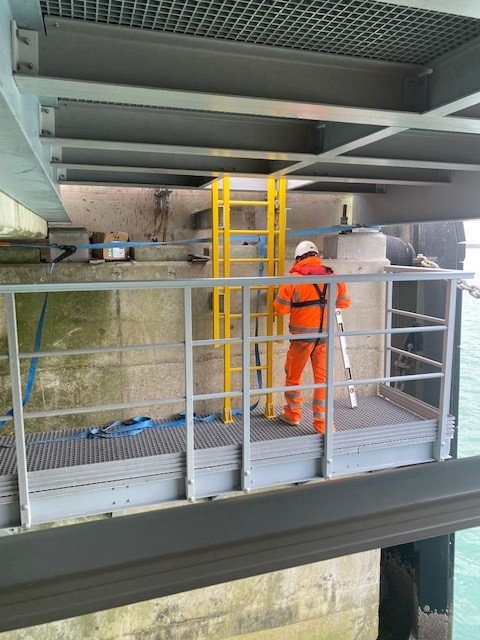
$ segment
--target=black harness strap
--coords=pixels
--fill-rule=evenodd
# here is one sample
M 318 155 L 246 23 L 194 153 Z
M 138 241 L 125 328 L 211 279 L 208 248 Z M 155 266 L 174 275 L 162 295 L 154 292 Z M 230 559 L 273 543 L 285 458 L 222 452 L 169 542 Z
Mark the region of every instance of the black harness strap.
M 318 285 L 314 283 L 313 287 L 314 286 L 319 296 L 321 311 L 320 318 L 319 333 L 322 333 L 323 329 L 324 318 L 324 314 L 326 305 L 326 296 L 327 284 L 323 284 L 323 290 L 321 291 Z M 316 340 L 313 351 L 318 345 L 321 339 L 319 336 Z
M 323 290 L 314 282 L 313 285 L 316 290 L 318 294 L 318 299 L 296 302 L 292 302 L 290 307 L 300 308 L 298 307 L 319 306 L 321 309 L 319 331 L 321 334 L 323 330 L 324 317 L 324 313 L 327 301 L 326 298 L 327 284 L 323 284 Z M 318 345 L 321 339 L 319 336 L 316 340 L 313 351 Z

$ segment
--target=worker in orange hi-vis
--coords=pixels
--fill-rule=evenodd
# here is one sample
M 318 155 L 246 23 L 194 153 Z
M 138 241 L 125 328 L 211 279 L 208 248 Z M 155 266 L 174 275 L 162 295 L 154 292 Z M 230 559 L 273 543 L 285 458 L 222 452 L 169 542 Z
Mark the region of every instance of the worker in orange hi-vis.
M 327 285 L 321 281 L 317 284 L 288 284 L 280 286 L 274 302 L 274 310 L 280 314 L 290 314 L 290 322 L 289 329 L 291 334 L 314 333 L 321 333 L 326 329 L 327 319 Z M 326 342 L 325 338 L 311 338 L 303 340 L 291 340 L 285 363 L 286 382 L 284 386 L 296 386 L 301 384 L 302 373 L 307 362 L 310 358 L 315 383 L 326 383 Z M 295 262 L 289 273 L 295 275 L 333 275 L 333 270 L 323 265 L 316 245 L 310 241 L 302 241 L 295 249 Z M 293 426 L 299 426 L 303 403 L 303 396 L 301 390 L 290 390 L 285 392 L 285 402 L 284 411 L 277 417 L 281 421 Z M 318 433 L 325 434 L 325 388 L 315 388 L 313 402 L 314 429 Z M 335 307 L 346 308 L 350 306 L 350 298 L 345 284 L 341 282 L 337 284 Z

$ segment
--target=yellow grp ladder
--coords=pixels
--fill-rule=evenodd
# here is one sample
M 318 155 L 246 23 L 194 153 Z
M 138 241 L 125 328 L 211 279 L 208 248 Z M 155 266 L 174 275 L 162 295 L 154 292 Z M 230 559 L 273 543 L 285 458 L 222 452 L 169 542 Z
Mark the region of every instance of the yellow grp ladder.
M 269 276 L 284 275 L 286 216 L 286 178 L 267 178 L 266 198 L 262 200 L 231 200 L 230 177 L 225 176 L 216 180 L 212 185 L 212 274 L 214 278 L 229 278 L 235 275 L 232 271 L 235 264 L 264 264 L 263 274 Z M 213 288 L 213 339 L 236 337 L 231 335 L 231 321 L 242 317 L 241 313 L 232 310 L 232 303 L 234 294 L 242 290 L 239 286 Z M 252 207 L 266 207 L 266 229 L 231 229 L 231 207 Z M 272 306 L 276 292 L 272 286 L 251 287 L 257 291 L 266 291 L 266 309 L 250 310 L 250 317 L 254 319 L 265 319 L 266 327 L 262 335 L 274 336 L 275 319 L 277 321 L 277 334 L 283 334 L 283 316 L 277 316 Z M 255 239 L 263 236 L 265 243 L 265 255 L 257 257 L 231 257 L 231 241 L 240 236 Z M 241 373 L 242 369 L 232 365 L 232 351 L 231 344 L 224 344 L 224 392 L 231 392 L 234 386 L 233 375 Z M 273 384 L 273 342 L 266 343 L 266 363 L 249 367 L 251 371 L 265 371 L 266 387 L 271 388 Z M 231 398 L 224 398 L 223 421 L 227 423 L 233 423 Z M 274 417 L 273 393 L 266 394 L 265 415 L 268 419 Z

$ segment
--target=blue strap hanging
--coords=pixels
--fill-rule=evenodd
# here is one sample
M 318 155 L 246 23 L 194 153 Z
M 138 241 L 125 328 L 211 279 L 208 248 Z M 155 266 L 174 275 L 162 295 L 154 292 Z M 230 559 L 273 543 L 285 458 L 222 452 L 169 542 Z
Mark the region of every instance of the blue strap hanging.
M 30 397 L 34 386 L 38 363 L 38 356 L 33 356 L 30 362 L 25 391 L 22 402 L 23 406 L 26 405 Z M 48 291 L 45 295 L 34 340 L 34 351 L 37 352 L 40 350 L 44 328 L 47 305 L 48 301 Z M 4 427 L 6 421 L 0 421 L 0 430 Z M 13 416 L 13 408 L 11 408 L 6 415 Z

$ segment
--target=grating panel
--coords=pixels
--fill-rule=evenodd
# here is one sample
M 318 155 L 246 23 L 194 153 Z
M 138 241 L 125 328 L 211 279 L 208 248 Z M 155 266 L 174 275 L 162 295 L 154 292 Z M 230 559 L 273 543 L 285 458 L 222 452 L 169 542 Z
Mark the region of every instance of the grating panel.
M 344 55 L 398 62 L 424 64 L 470 40 L 480 34 L 480 20 L 365 0 L 212 0 L 208 1 L 188 0 L 40 0 L 42 14 L 48 15 L 218 39 L 332 54 Z
M 48 441 L 73 435 L 83 430 L 65 430 L 28 434 L 26 438 L 27 446 L 27 460 L 29 471 L 35 471 L 122 460 L 127 460 L 186 451 L 186 432 L 184 427 L 149 429 L 135 436 L 116 439 L 95 439 L 53 442 Z M 339 433 L 359 429 L 379 429 L 399 425 L 416 424 L 429 421 L 381 397 L 362 398 L 357 409 L 351 409 L 347 400 L 336 400 L 334 409 L 336 428 Z M 294 428 L 274 420 L 265 419 L 261 413 L 251 413 L 251 441 L 256 443 L 315 434 L 312 428 L 313 417 L 310 409 L 306 405 L 300 427 Z M 234 424 L 225 425 L 219 419 L 195 426 L 195 448 L 199 450 L 240 444 L 242 440 L 242 418 L 237 416 Z M 0 476 L 15 473 L 16 463 L 13 437 L 0 438 Z M 368 436 L 372 439 L 373 444 L 376 436 Z M 37 441 L 47 441 L 44 445 Z

